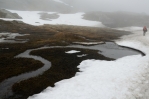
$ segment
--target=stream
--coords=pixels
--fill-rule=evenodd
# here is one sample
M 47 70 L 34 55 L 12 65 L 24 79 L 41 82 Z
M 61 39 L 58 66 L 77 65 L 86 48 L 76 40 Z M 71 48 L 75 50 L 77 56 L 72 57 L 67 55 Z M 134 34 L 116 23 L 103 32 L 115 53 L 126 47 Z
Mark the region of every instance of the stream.
M 44 66 L 34 71 L 21 74 L 20 75 L 9 78 L 0 83 L 0 97 L 1 97 L 0 99 L 4 97 L 5 97 L 5 98 L 10 96 L 14 94 L 13 93 L 11 87 L 12 87 L 14 83 L 20 82 L 20 81 L 28 79 L 32 77 L 35 77 L 42 74 L 43 73 L 47 70 L 50 69 L 51 65 L 51 62 L 39 56 L 30 55 L 30 53 L 31 51 L 43 49 L 50 48 L 80 48 L 86 49 L 99 50 L 99 52 L 97 53 L 104 55 L 104 56 L 116 59 L 126 56 L 131 55 L 135 55 L 142 54 L 142 52 L 141 52 L 127 48 L 123 47 L 121 47 L 112 42 L 107 42 L 104 44 L 88 46 L 78 45 L 61 46 L 53 46 L 51 47 L 47 46 L 35 49 L 31 49 L 27 50 L 24 52 L 16 56 L 15 58 L 30 58 L 41 61 L 44 65 Z

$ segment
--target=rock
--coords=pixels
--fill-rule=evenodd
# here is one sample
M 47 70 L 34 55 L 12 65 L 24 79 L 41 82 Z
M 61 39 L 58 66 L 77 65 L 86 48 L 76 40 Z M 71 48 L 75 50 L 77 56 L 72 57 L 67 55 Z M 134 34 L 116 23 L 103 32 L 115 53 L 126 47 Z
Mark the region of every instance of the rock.
M 18 19 L 22 19 L 22 17 L 21 17 L 16 13 L 11 13 L 11 12 L 4 9 L 0 9 L 0 18 L 5 18 Z

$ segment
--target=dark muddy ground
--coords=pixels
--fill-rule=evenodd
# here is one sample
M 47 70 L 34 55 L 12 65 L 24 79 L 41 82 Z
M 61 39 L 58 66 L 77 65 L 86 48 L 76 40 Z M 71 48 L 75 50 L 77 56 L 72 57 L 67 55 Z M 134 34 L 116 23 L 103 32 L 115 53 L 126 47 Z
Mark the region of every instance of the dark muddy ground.
M 32 59 L 22 58 L 13 58 L 17 55 L 23 52 L 28 49 L 32 49 L 44 46 L 63 46 L 71 44 L 74 42 L 78 42 L 80 41 L 85 42 L 89 42 L 89 40 L 94 40 L 99 42 L 102 41 L 111 41 L 117 39 L 123 35 L 131 34 L 128 32 L 120 31 L 107 28 L 99 28 L 78 26 L 54 25 L 33 26 L 19 22 L 16 21 L 8 22 L 0 20 L 0 33 L 5 32 L 16 33 L 27 34 L 31 34 L 25 36 L 19 37 L 16 38 L 23 39 L 29 39 L 29 41 L 25 43 L 15 43 L 11 44 L 7 43 L 0 43 L 0 82 L 1 82 L 6 79 L 20 74 L 23 73 L 35 70 L 41 67 L 42 63 L 38 61 Z M 76 54 L 72 54 L 70 55 L 63 52 L 70 50 L 70 48 L 54 48 L 53 50 L 49 49 L 39 50 L 31 52 L 31 54 L 41 56 L 46 59 L 51 61 L 52 63 L 52 68 L 47 71 L 43 74 L 37 77 L 26 80 L 16 84 L 14 84 L 13 89 L 14 94 L 13 96 L 8 98 L 3 98 L 6 99 L 25 99 L 29 96 L 40 92 L 44 89 L 49 86 L 54 86 L 54 83 L 63 79 L 67 79 L 72 77 L 76 74 L 75 73 L 79 71 L 77 67 L 82 60 L 89 59 L 114 60 L 99 54 L 98 55 L 96 50 L 78 49 L 82 51 L 81 52 Z M 85 54 L 83 53 L 88 54 L 86 57 L 81 57 L 83 58 L 76 57 L 77 54 Z M 9 48 L 10 49 L 5 49 L 5 48 Z

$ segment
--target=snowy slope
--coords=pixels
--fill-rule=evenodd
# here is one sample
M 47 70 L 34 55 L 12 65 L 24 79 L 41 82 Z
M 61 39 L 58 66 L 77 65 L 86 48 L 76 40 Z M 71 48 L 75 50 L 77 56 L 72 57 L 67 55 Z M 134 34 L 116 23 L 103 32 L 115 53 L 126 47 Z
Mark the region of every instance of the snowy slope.
M 80 12 L 79 13 L 67 14 L 63 14 L 55 12 L 51 12 L 35 11 L 24 11 L 8 10 L 13 13 L 17 13 L 18 15 L 22 17 L 23 18 L 19 20 L 18 18 L 19 21 L 23 21 L 25 23 L 33 25 L 37 25 L 50 24 L 58 25 L 62 24 L 69 25 L 87 26 L 103 27 L 105 26 L 100 22 L 94 21 L 90 21 L 83 19 L 82 18 L 84 13 Z M 45 20 L 41 19 L 39 12 L 40 13 L 44 13 L 53 14 L 55 13 L 60 17 L 56 19 L 49 19 Z M 17 20 L 15 19 L 8 19 L 0 18 L 0 19 L 12 21 L 13 20 Z
M 142 51 L 146 54 L 146 56 L 136 55 L 128 56 L 118 59 L 114 61 L 94 60 L 86 60 L 80 63 L 79 67 L 81 72 L 78 72 L 75 77 L 57 82 L 53 88 L 49 87 L 39 94 L 31 96 L 27 99 L 149 99 L 149 87 L 148 89 L 149 83 L 149 33 L 145 36 L 144 37 L 142 31 L 141 27 L 138 31 L 138 26 L 137 28 L 133 27 L 132 29 L 131 27 L 126 29 L 131 30 L 132 30 L 134 34 L 127 36 L 122 37 L 121 39 L 116 41 L 119 45 L 127 46 L 132 47 L 138 49 Z

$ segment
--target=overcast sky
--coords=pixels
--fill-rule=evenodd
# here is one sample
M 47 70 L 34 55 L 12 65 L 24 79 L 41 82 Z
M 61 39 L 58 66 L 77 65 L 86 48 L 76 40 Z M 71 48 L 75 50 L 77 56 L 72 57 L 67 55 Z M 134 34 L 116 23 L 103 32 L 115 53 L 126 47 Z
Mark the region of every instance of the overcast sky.
M 31 7 L 32 8 L 40 8 L 40 10 L 54 9 L 58 8 L 59 11 L 61 9 L 59 9 L 60 7 L 59 6 L 63 7 L 67 9 L 69 9 L 69 6 L 64 3 L 63 2 L 60 6 L 58 3 L 61 3 L 57 1 L 63 1 L 70 5 L 70 6 L 74 6 L 74 9 L 77 9 L 77 11 L 108 11 L 128 11 L 132 12 L 145 13 L 149 14 L 149 0 L 0 0 L 0 8 L 16 8 L 20 9 L 24 7 L 25 5 L 28 8 L 27 6 L 29 6 L 32 11 Z M 57 5 L 53 2 L 55 1 L 58 2 Z
M 79 9 L 85 10 L 88 11 L 94 10 L 105 11 L 126 11 L 144 13 L 144 12 L 149 14 L 149 0 L 62 0 L 65 1 L 71 2 L 69 3 L 71 4 L 78 8 Z

